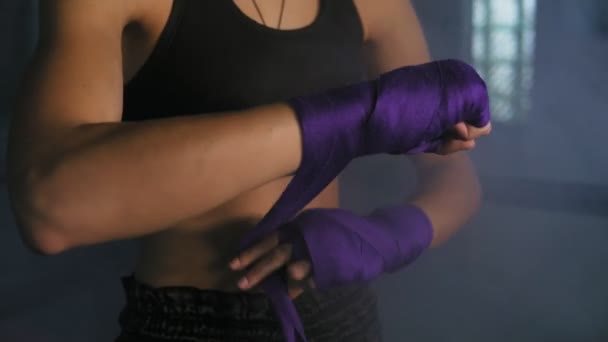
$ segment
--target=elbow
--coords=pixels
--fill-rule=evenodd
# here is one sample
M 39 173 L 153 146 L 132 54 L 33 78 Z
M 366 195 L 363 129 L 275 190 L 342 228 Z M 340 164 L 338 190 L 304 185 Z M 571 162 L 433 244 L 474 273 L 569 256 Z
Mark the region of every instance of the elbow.
M 19 229 L 23 243 L 28 249 L 36 254 L 44 256 L 50 256 L 60 254 L 68 250 L 67 245 L 61 235 L 54 231 L 49 229 L 39 229 L 41 228 L 34 229 L 31 227 L 20 226 Z
M 54 196 L 46 189 L 50 188 L 33 172 L 29 172 L 22 180 L 16 179 L 9 181 L 9 201 L 18 231 L 25 246 L 34 253 L 47 256 L 59 254 L 69 249 L 67 241 L 68 224 L 61 217 L 61 209 L 58 201 L 53 200 Z

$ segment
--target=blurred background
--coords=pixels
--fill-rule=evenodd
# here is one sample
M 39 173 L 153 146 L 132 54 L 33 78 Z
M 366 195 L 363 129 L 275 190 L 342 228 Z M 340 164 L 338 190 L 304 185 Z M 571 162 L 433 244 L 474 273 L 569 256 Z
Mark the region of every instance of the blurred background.
M 606 145 L 608 122 L 608 0 L 414 0 L 434 58 L 455 57 L 475 64 L 489 84 L 493 109 L 494 131 L 472 153 L 484 186 L 484 205 L 478 215 L 443 247 L 430 251 L 405 271 L 384 277 L 373 284 L 379 294 L 381 314 L 386 341 L 608 341 L 608 156 Z M 8 206 L 4 162 L 8 117 L 7 102 L 36 42 L 36 0 L 1 0 L 0 5 L 0 253 L 0 342 L 111 341 L 118 333 L 117 316 L 124 300 L 119 278 L 132 271 L 135 253 L 133 241 L 117 242 L 76 250 L 52 257 L 37 256 L 23 247 Z M 410 164 L 403 158 L 377 156 L 354 161 L 342 175 L 342 206 L 360 212 L 401 200 L 404 192 L 413 189 L 415 178 Z

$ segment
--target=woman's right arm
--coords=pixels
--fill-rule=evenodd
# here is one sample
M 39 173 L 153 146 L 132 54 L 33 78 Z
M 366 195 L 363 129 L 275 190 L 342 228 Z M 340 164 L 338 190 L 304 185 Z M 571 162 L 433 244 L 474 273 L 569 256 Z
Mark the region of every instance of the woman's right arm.
M 41 1 L 39 45 L 17 97 L 9 131 L 8 162 L 9 194 L 16 221 L 24 240 L 31 249 L 44 254 L 57 253 L 74 247 L 141 236 L 162 230 L 184 219 L 216 207 L 243 192 L 292 173 L 299 166 L 301 155 L 301 135 L 294 111 L 285 104 L 274 104 L 237 112 L 184 116 L 136 122 L 121 122 L 123 81 L 122 48 L 122 31 L 128 20 L 128 1 L 66 0 Z

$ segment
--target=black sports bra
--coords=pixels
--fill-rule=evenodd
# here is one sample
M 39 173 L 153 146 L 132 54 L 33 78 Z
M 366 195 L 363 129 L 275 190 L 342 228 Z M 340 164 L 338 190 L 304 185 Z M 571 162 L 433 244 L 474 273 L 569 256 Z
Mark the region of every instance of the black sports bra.
M 352 0 L 320 0 L 319 11 L 314 21 L 308 26 L 292 30 L 278 30 L 261 25 L 245 15 L 231 0 L 206 1 L 194 0 L 173 0 L 170 16 L 152 53 L 133 79 L 124 87 L 123 120 L 128 121 L 240 109 L 262 104 L 285 100 L 291 97 L 353 83 L 363 78 L 363 30 L 357 10 Z

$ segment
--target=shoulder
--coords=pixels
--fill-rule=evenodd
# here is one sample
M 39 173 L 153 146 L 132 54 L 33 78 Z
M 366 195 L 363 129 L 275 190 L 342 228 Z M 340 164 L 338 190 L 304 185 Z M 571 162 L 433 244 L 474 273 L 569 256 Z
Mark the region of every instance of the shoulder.
M 108 25 L 119 23 L 127 23 L 130 19 L 130 17 L 135 16 L 136 1 L 132 0 L 106 0 L 102 1 L 90 0 L 54 0 L 52 1 L 41 1 L 39 5 L 39 11 L 41 23 L 50 27 L 61 27 L 75 23 L 83 23 L 88 22 L 92 24 L 102 22 Z
M 423 31 L 412 3 L 410 0 L 353 0 L 358 8 L 364 28 L 369 77 L 406 65 L 412 65 L 427 62 L 430 57 Z
M 170 1 L 128 0 L 53 0 L 51 1 L 40 1 L 39 7 L 40 38 L 44 39 L 70 32 L 70 30 L 83 28 L 96 31 L 95 32 L 85 31 L 80 32 L 81 34 L 105 32 L 120 32 L 130 24 L 145 22 L 148 17 L 165 8 Z
M 414 8 L 410 0 L 353 0 L 361 18 L 364 29 L 366 42 L 371 42 L 383 39 L 384 35 L 391 34 L 394 30 L 403 28 L 404 24 L 409 21 L 417 22 L 417 19 Z

